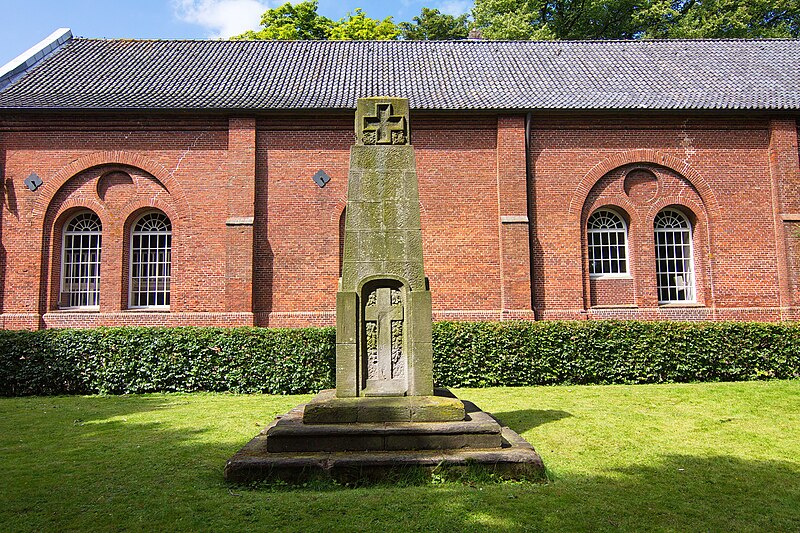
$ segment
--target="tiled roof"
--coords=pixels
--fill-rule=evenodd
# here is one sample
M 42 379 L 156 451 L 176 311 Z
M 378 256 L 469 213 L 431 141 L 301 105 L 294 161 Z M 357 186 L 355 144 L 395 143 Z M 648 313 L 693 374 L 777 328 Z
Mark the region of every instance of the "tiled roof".
M 0 89 L 0 108 L 87 109 L 354 109 L 358 97 L 388 95 L 408 98 L 416 109 L 800 109 L 800 40 L 714 40 L 530 42 L 480 41 L 425 42 L 267 41 L 204 41 L 104 40 L 76 38 L 70 40 Z

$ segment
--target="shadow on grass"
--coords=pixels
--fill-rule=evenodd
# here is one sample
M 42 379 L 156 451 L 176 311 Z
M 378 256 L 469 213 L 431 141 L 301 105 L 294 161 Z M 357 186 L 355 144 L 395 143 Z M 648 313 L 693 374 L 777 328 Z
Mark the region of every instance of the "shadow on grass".
M 525 409 L 521 410 L 494 413 L 490 413 L 495 419 L 519 433 L 523 433 L 539 426 L 573 416 L 571 413 L 560 410 L 546 410 Z

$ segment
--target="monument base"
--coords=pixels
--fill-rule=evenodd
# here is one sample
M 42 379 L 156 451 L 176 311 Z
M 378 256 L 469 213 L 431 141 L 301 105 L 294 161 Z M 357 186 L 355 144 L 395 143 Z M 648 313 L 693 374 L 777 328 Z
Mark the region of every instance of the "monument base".
M 224 471 L 226 480 L 239 483 L 261 480 L 276 480 L 300 482 L 317 477 L 331 478 L 344 482 L 382 479 L 405 470 L 418 469 L 432 470 L 442 467 L 448 469 L 463 469 L 479 467 L 507 479 L 544 480 L 544 468 L 540 456 L 527 441 L 470 402 L 463 402 L 465 413 L 463 420 L 439 422 L 419 422 L 401 421 L 309 424 L 303 420 L 303 412 L 309 413 L 308 405 L 332 399 L 330 391 L 324 391 L 307 405 L 301 405 L 275 420 L 229 460 Z M 440 390 L 435 398 L 454 399 L 448 391 Z

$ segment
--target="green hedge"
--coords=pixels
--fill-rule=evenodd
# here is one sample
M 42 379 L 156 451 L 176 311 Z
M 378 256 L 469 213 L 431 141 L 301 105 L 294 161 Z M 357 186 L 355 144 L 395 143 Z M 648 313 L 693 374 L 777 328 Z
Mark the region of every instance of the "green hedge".
M 115 328 L 48 330 L 34 332 L 0 331 L 0 395 L 84 394 L 89 393 L 119 394 L 164 391 L 228 391 L 242 393 L 288 394 L 309 392 L 332 386 L 335 348 L 334 328 L 276 329 L 254 328 Z
M 471 387 L 570 384 L 657 383 L 702 381 L 735 381 L 777 378 L 788 379 L 800 377 L 800 325 L 730 322 L 685 323 L 673 322 L 600 321 L 566 322 L 438 323 L 434 329 L 434 364 L 437 382 L 451 386 Z
M 567 322 L 435 323 L 433 336 L 435 383 L 452 387 L 510 386 L 556 384 L 652 383 L 699 381 L 728 381 L 800 377 L 800 326 L 792 324 L 585 321 Z M 0 331 L 0 395 L 61 394 L 220 391 L 281 394 L 311 392 L 333 386 L 335 335 L 333 328 L 277 329 L 253 328 L 101 328 L 88 330 Z

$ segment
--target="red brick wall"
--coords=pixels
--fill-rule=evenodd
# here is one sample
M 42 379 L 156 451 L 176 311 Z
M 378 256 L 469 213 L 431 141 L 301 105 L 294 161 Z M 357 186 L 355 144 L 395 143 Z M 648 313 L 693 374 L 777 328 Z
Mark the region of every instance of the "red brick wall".
M 435 319 L 474 319 L 539 318 L 745 319 L 771 320 L 800 317 L 800 262 L 795 227 L 800 218 L 800 176 L 796 119 L 749 116 L 652 116 L 532 114 L 529 165 L 525 165 L 525 115 L 412 114 L 412 142 L 416 149 L 426 269 L 431 282 Z M 0 166 L 4 187 L 0 233 L 0 299 L 2 328 L 25 328 L 129 324 L 158 325 L 245 325 L 295 326 L 333 323 L 352 126 L 349 113 L 323 116 L 203 117 L 172 116 L 90 117 L 0 116 Z M 170 311 L 127 310 L 127 268 L 131 222 L 149 208 L 167 212 L 173 222 L 173 279 Z M 98 313 L 58 310 L 61 228 L 71 213 L 91 208 L 104 222 L 101 305 Z M 658 306 L 651 220 L 666 205 L 680 205 L 692 219 L 698 305 Z M 589 280 L 584 222 L 592 211 L 605 205 L 616 206 L 628 219 L 632 276 L 615 280 Z M 633 169 L 649 169 L 657 178 L 656 188 L 625 179 Z M 46 182 L 37 192 L 28 191 L 22 182 L 33 171 Z M 319 169 L 333 178 L 321 189 L 310 178 Z
M 340 262 L 341 216 L 346 204 L 349 151 L 353 141 L 351 119 L 320 126 L 264 120 L 259 122 L 258 150 L 258 178 L 266 208 L 257 210 L 256 235 L 256 311 L 259 323 L 281 326 L 332 322 Z M 431 282 L 434 310 L 441 317 L 458 318 L 499 317 L 500 291 L 497 198 L 497 118 L 463 123 L 450 120 L 442 128 L 440 119 L 412 119 L 412 142 L 416 149 L 426 272 Z M 318 170 L 324 170 L 332 179 L 323 189 L 311 180 Z M 524 182 L 524 147 L 521 168 Z
M 530 193 L 535 207 L 533 264 L 534 305 L 542 318 L 571 317 L 673 318 L 778 319 L 787 309 L 778 296 L 781 247 L 776 242 L 775 208 L 777 186 L 787 189 L 786 181 L 796 182 L 791 172 L 792 162 L 783 162 L 779 170 L 770 167 L 770 148 L 775 149 L 775 123 L 763 118 L 744 120 L 733 117 L 659 117 L 655 120 L 617 116 L 533 116 Z M 667 205 L 678 205 L 696 217 L 693 236 L 698 302 L 703 307 L 657 306 L 652 224 L 656 212 Z M 633 288 L 613 292 L 588 281 L 584 225 L 586 218 L 594 209 L 611 204 L 631 217 L 630 238 Z M 647 168 L 659 177 L 659 186 L 654 197 L 624 189 L 624 174 L 635 168 Z M 777 150 L 782 154 L 792 152 L 791 135 L 796 143 L 796 125 L 789 129 L 782 121 Z M 598 306 L 634 304 L 636 309 L 593 309 Z

